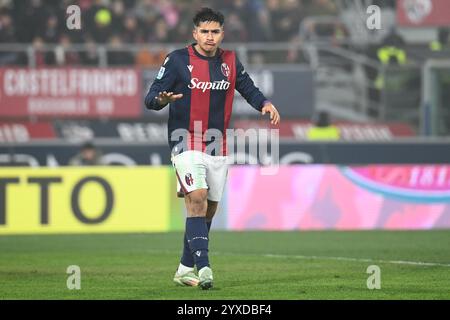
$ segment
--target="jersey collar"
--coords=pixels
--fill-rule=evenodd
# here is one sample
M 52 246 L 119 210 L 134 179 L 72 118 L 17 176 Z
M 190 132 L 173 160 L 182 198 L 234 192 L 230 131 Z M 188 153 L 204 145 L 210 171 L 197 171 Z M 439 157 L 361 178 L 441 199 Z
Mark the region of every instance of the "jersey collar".
M 195 45 L 198 43 L 192 43 L 191 46 L 193 51 L 195 55 L 202 59 L 207 60 L 213 60 L 219 57 L 221 54 L 223 50 L 220 48 L 218 48 L 215 55 L 211 57 L 205 56 L 199 53 L 195 48 Z

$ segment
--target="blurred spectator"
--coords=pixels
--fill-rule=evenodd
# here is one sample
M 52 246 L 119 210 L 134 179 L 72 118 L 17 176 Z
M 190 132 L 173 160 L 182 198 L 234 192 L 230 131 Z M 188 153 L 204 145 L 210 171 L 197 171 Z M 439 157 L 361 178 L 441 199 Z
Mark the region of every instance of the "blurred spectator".
M 52 15 L 48 16 L 47 20 L 46 21 L 45 27 L 42 31 L 41 29 L 39 36 L 43 39 L 44 42 L 49 43 L 57 43 L 60 37 L 59 23 L 58 18 L 57 16 L 52 14 Z
M 143 36 L 141 32 L 139 27 L 139 23 L 137 19 L 134 15 L 130 14 L 128 14 L 124 19 L 123 30 L 121 34 L 122 41 L 125 43 L 138 43 L 143 41 Z
M 180 43 L 186 43 L 187 39 L 189 39 L 193 36 L 191 36 L 192 32 L 192 24 L 190 21 L 180 25 L 177 29 L 173 29 L 171 32 L 170 38 L 171 42 Z
M 408 82 L 414 79 L 406 69 L 402 68 L 408 65 L 409 59 L 405 41 L 394 26 L 384 38 L 381 44 L 371 49 L 368 55 L 379 61 L 380 67 L 376 69 L 374 68 L 366 68 L 367 78 L 374 84 L 368 87 L 368 95 L 371 101 L 375 102 L 377 106 L 383 105 L 388 95 L 391 100 L 394 96 L 399 101 L 404 99 L 402 91 L 408 87 Z M 382 110 L 373 109 L 370 111 L 372 116 L 379 116 Z M 392 108 L 395 106 L 391 103 Z
M 372 5 L 376 5 L 382 8 L 389 8 L 394 9 L 396 8 L 396 4 L 397 0 L 372 0 Z
M 2 8 L 6 8 L 10 9 L 12 5 L 12 1 L 14 0 L 0 0 L 0 9 Z
M 108 51 L 108 64 L 111 65 L 117 66 L 132 65 L 134 64 L 134 57 L 129 51 L 125 50 L 125 48 L 120 37 L 116 35 L 111 38 L 110 45 L 110 51 Z
M 270 33 L 266 31 L 270 26 L 270 20 L 267 16 L 266 4 L 262 0 L 229 0 L 227 1 L 218 1 L 216 5 L 217 9 L 223 12 L 227 17 L 227 21 L 225 27 L 225 41 L 230 42 L 234 42 L 239 41 L 243 42 L 248 41 L 267 41 Z M 240 30 L 244 32 L 243 36 L 239 36 L 238 31 Z M 239 38 L 243 38 L 243 40 L 239 40 Z
M 320 111 L 313 120 L 313 123 L 311 127 L 307 132 L 307 136 L 309 140 L 340 140 L 340 132 L 339 128 L 331 123 L 330 116 L 328 112 L 324 111 Z
M 67 35 L 62 35 L 60 41 L 59 45 L 56 47 L 55 52 L 55 56 L 57 65 L 61 66 L 68 65 L 66 66 L 78 65 L 80 62 L 80 58 L 79 53 L 71 49 L 71 41 L 69 36 Z
M 271 23 L 273 31 L 273 35 L 277 38 L 273 40 L 280 42 L 289 41 L 291 38 L 299 33 L 300 22 L 302 21 L 302 14 L 301 5 L 299 1 L 293 0 L 284 0 L 279 7 L 277 1 L 272 0 L 268 2 L 270 3 L 269 9 L 272 13 L 271 15 L 272 19 Z
M 446 50 L 450 48 L 449 38 L 450 30 L 449 28 L 442 27 L 438 29 L 437 35 L 437 39 L 431 42 L 430 41 L 429 47 L 431 51 L 436 52 L 440 52 Z
M 227 19 L 227 23 L 225 29 L 225 40 L 228 42 L 244 42 L 248 40 L 248 36 L 246 28 L 239 15 L 234 12 L 228 15 Z
M 269 13 L 270 21 L 270 29 L 272 30 L 272 34 L 274 35 L 278 35 L 281 30 L 279 26 L 280 22 L 280 21 L 283 17 L 283 12 L 281 8 L 280 0 L 267 0 L 267 9 Z
M 119 0 L 114 0 L 116 1 L 112 2 L 111 9 L 111 23 L 112 33 L 115 34 L 119 34 L 123 32 L 124 31 L 125 13 L 125 6 L 124 2 Z
M 7 10 L 1 11 L 0 9 L 0 44 L 7 43 L 16 43 L 17 39 L 15 33 L 15 31 L 12 19 Z M 14 64 L 17 62 L 18 56 L 17 52 L 0 51 L 0 65 Z
M 97 47 L 95 43 L 92 39 L 92 38 L 88 37 L 85 44 L 85 50 L 81 53 L 80 57 L 83 65 L 92 66 L 98 66 L 100 61 L 100 58 L 98 52 Z
M 336 4 L 331 0 L 305 0 L 306 4 L 307 4 L 306 9 L 307 7 L 306 14 L 309 16 L 333 15 L 337 15 L 338 11 L 337 10 Z
M 167 25 L 164 20 L 164 19 L 161 18 L 156 21 L 154 29 L 154 32 L 150 34 L 147 40 L 151 43 L 165 43 L 169 42 L 169 30 Z
M 178 33 L 186 34 L 191 31 L 192 23 L 190 19 L 194 11 L 204 4 L 203 0 L 196 0 L 189 2 L 181 0 L 62 0 L 37 0 L 17 1 L 3 0 L 11 9 L 11 16 L 14 25 L 17 29 L 17 37 L 20 42 L 30 43 L 36 36 L 41 37 L 45 43 L 57 43 L 61 33 L 67 31 L 64 27 L 63 20 L 66 16 L 65 10 L 68 5 L 76 3 L 82 9 L 83 23 L 83 34 L 92 36 L 96 42 L 106 43 L 112 35 L 119 35 L 123 37 L 122 41 L 126 43 L 133 41 L 142 34 L 144 38 L 149 40 L 158 39 L 164 42 L 170 42 L 177 38 Z M 298 30 L 298 24 L 305 12 L 327 14 L 335 12 L 337 7 L 329 0 L 213 0 L 208 3 L 217 7 L 231 17 L 227 23 L 227 27 L 230 32 L 230 39 L 240 41 L 283 41 L 279 37 L 289 40 Z M 130 37 L 133 30 L 137 31 L 137 36 Z M 244 31 L 245 35 L 238 36 L 238 31 Z
M 266 62 L 263 54 L 260 52 L 254 51 L 250 56 L 250 64 L 254 67 L 263 66 Z
M 286 57 L 286 62 L 291 63 L 307 63 L 308 61 L 307 57 L 304 55 L 305 51 L 302 46 L 302 42 L 299 35 L 298 35 L 296 36 L 295 36 L 291 39 L 290 44 Z
M 332 38 L 332 44 L 337 45 L 335 46 L 339 45 L 345 41 L 349 37 L 349 33 L 348 30 L 344 24 L 340 22 L 336 22 Z
M 381 45 L 377 48 L 376 53 L 377 60 L 385 67 L 392 66 L 401 66 L 406 65 L 408 61 L 407 54 L 405 46 L 405 41 L 402 36 L 398 33 L 396 28 L 394 26 L 383 40 Z M 382 90 L 385 86 L 385 76 L 380 72 L 375 79 L 375 88 L 378 90 Z
M 123 0 L 124 6 L 125 4 L 125 9 L 128 10 L 129 10 L 135 7 L 137 2 L 139 2 L 142 0 Z
M 31 43 L 35 37 L 43 32 L 45 25 L 47 15 L 45 6 L 42 0 L 31 0 L 29 1 L 14 1 L 14 9 L 15 25 L 17 28 L 17 34 L 19 41 L 27 43 Z
M 86 43 L 91 40 L 99 44 L 106 44 L 114 37 L 119 37 L 120 43 L 140 44 L 167 43 L 185 43 L 192 31 L 192 23 L 191 18 L 195 11 L 205 4 L 205 0 L 184 1 L 180 0 L 18 0 L 0 0 L 0 41 L 7 43 L 16 42 L 30 44 L 38 37 L 41 49 L 47 44 L 58 44 L 63 35 L 68 35 L 71 43 Z M 227 42 L 269 41 L 283 42 L 295 41 L 299 31 L 299 25 L 306 13 L 317 15 L 336 13 L 336 5 L 330 0 L 210 0 L 207 4 L 225 12 L 227 16 L 227 23 L 225 27 Z M 65 26 L 66 8 L 73 3 L 79 5 L 82 11 L 82 30 L 69 30 Z M 79 55 L 79 59 L 92 65 L 96 60 L 91 43 L 85 53 Z M 152 65 L 153 56 L 144 50 L 135 57 L 138 64 Z M 58 64 L 66 63 L 66 57 L 62 58 L 60 44 L 57 56 Z M 0 63 L 8 63 L 12 60 L 12 55 L 1 55 Z M 299 60 L 291 49 L 288 60 L 293 61 Z M 270 57 L 263 57 L 270 60 Z
M 55 56 L 54 52 L 45 50 L 44 47 L 44 41 L 39 37 L 35 37 L 32 44 L 35 52 L 35 66 L 37 67 L 41 67 L 55 64 Z
M 155 9 L 154 0 L 142 0 L 137 3 L 135 8 L 133 12 L 136 16 L 143 24 L 144 31 L 148 31 L 149 30 L 144 30 L 148 27 L 152 26 L 160 16 L 160 15 Z
M 74 166 L 86 166 L 101 165 L 105 163 L 101 160 L 102 152 L 97 148 L 95 146 L 92 142 L 85 142 L 81 147 L 81 151 L 69 160 L 69 165 Z
M 112 19 L 112 15 L 109 10 L 105 8 L 101 8 L 95 12 L 94 17 L 94 21 L 92 30 L 90 32 L 95 41 L 99 43 L 106 43 L 113 33 L 113 30 L 111 25 Z
M 268 17 L 268 12 L 265 6 L 262 1 L 256 0 L 249 0 L 245 2 L 245 17 L 242 19 L 246 20 L 246 24 L 248 29 L 249 40 L 256 42 L 268 41 L 271 34 L 269 30 L 270 28 L 270 20 Z M 299 0 L 292 0 L 296 2 Z
M 404 39 L 398 32 L 397 28 L 394 25 L 390 30 L 388 34 L 383 38 L 382 43 L 383 46 L 390 46 L 402 48 L 406 45 L 406 43 Z
M 175 1 L 165 0 L 160 0 L 155 3 L 158 10 L 163 18 L 165 23 L 168 27 L 170 29 L 174 28 L 178 24 L 179 18 L 179 13 L 177 7 L 174 2 Z
M 17 41 L 14 24 L 9 12 L 6 10 L 0 10 L 0 43 L 13 43 L 17 42 Z
M 78 0 L 77 3 L 80 8 L 83 11 L 81 12 L 85 12 L 88 11 L 92 4 L 92 0 Z
M 311 41 L 320 41 L 328 43 L 334 46 L 345 46 L 345 40 L 347 40 L 349 36 L 349 33 L 345 25 L 341 22 L 339 18 L 333 17 L 323 17 L 319 18 L 306 18 L 303 22 L 301 32 L 303 39 Z

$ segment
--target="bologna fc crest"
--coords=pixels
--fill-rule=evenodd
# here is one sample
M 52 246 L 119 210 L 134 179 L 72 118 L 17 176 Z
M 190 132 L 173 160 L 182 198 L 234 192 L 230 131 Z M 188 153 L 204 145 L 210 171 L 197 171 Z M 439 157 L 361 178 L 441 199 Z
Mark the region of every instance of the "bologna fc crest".
M 424 20 L 429 16 L 433 9 L 433 4 L 431 0 L 404 0 L 403 4 L 404 8 L 404 9 L 409 20 L 414 23 L 420 23 Z
M 228 78 L 230 73 L 230 69 L 228 65 L 226 63 L 222 63 L 221 68 L 221 72 Z
M 187 185 L 190 186 L 192 185 L 194 181 L 193 180 L 192 175 L 189 173 L 188 172 L 185 176 L 185 180 Z

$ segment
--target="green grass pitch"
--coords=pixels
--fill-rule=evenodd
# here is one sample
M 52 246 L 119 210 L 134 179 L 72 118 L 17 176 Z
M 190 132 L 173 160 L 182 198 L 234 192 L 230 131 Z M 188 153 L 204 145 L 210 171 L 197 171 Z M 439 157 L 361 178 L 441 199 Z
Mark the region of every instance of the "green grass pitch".
M 210 259 L 215 279 L 214 290 L 204 291 L 197 288 L 178 287 L 171 280 L 179 261 L 183 234 L 177 232 L 153 234 L 55 235 L 25 236 L 0 236 L 0 299 L 259 299 L 450 299 L 450 231 L 363 231 L 341 232 L 332 231 L 300 232 L 211 232 Z M 65 272 L 69 265 L 78 265 L 81 269 L 81 290 L 68 290 L 65 283 L 70 275 Z M 371 265 L 379 265 L 381 273 L 381 289 L 368 290 L 366 268 Z

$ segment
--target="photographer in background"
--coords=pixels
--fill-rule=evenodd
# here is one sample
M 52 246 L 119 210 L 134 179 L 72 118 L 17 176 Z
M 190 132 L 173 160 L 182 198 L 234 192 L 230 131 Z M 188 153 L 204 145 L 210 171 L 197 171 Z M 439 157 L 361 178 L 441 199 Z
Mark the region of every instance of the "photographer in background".
M 92 142 L 87 142 L 82 145 L 80 152 L 70 159 L 69 164 L 69 165 L 74 166 L 85 166 L 102 165 L 104 164 L 101 159 L 102 154 L 100 150 L 98 150 Z
M 328 112 L 324 111 L 320 111 L 316 116 L 313 122 L 312 126 L 308 131 L 307 135 L 309 140 L 340 140 L 340 132 L 339 128 L 332 124 L 330 120 L 330 116 Z

